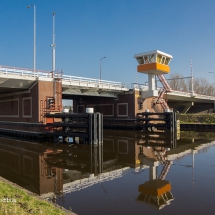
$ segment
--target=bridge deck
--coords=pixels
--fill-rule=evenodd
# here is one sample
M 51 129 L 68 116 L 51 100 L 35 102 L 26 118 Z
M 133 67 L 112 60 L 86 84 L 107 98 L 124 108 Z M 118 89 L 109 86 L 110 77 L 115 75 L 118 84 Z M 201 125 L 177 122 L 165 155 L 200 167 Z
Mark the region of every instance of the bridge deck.
M 61 78 L 63 87 L 69 93 L 73 93 L 69 89 L 73 88 L 80 89 L 84 89 L 93 91 L 94 90 L 98 90 L 118 92 L 125 92 L 130 90 L 128 89 L 138 89 L 143 91 L 147 91 L 148 87 L 143 85 L 137 84 L 131 84 L 131 87 L 124 83 L 105 80 L 95 79 L 83 77 L 64 75 L 57 73 L 55 73 L 53 77 L 53 72 L 49 71 L 40 70 L 36 70 L 25 68 L 21 68 L 5 66 L 0 65 L 0 88 L 5 87 L 6 84 L 9 87 L 15 87 L 8 84 L 8 80 L 11 79 L 15 80 L 18 79 L 35 81 L 38 80 L 45 80 L 50 81 L 54 78 L 56 79 Z M 177 100 L 182 100 L 185 98 L 189 99 L 210 100 L 215 100 L 215 96 L 209 96 L 197 94 L 196 93 L 184 92 L 172 90 L 172 92 L 168 93 L 168 96 L 180 98 Z M 27 84 L 25 88 L 28 88 Z M 7 80 L 7 84 L 5 83 Z
M 56 79 L 60 78 L 62 79 L 62 83 L 64 87 L 73 86 L 85 88 L 92 88 L 109 90 L 118 91 L 128 91 L 129 89 L 123 84 L 124 83 L 105 80 L 95 79 L 83 77 L 81 77 L 66 75 L 59 74 L 57 73 L 53 75 L 53 73 L 49 71 L 37 70 L 22 68 L 13 67 L 3 66 L 0 65 L 0 78 L 6 78 L 10 77 L 10 78 L 14 77 L 14 79 L 21 79 L 28 80 L 33 78 L 33 80 L 46 80 L 54 78 L 52 77 L 56 78 Z

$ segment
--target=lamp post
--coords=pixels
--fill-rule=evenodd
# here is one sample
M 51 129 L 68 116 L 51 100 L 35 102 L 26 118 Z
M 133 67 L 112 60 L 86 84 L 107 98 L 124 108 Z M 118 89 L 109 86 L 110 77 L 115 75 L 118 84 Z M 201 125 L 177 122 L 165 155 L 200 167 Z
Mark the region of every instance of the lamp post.
M 51 45 L 52 49 L 52 68 L 53 76 L 54 78 L 55 68 L 55 46 L 56 48 L 55 39 L 55 14 L 57 13 L 53 12 L 52 14 L 53 18 L 53 30 L 52 37 L 53 41 Z
M 34 5 L 28 5 L 27 8 L 34 7 L 34 72 L 36 69 L 36 6 Z
M 105 58 L 107 57 L 104 57 L 100 59 L 100 81 L 102 77 L 101 62 L 104 58 Z
M 190 62 L 191 76 L 191 95 L 194 96 L 194 81 L 193 74 L 192 61 L 192 56 L 190 56 Z
M 53 21 L 53 29 L 52 38 L 53 40 L 51 45 L 52 49 L 52 68 L 53 84 L 53 95 L 56 101 L 56 90 L 55 75 L 55 71 L 56 69 L 55 64 L 56 66 L 55 61 L 55 46 L 56 48 L 55 39 L 55 12 L 52 13 Z

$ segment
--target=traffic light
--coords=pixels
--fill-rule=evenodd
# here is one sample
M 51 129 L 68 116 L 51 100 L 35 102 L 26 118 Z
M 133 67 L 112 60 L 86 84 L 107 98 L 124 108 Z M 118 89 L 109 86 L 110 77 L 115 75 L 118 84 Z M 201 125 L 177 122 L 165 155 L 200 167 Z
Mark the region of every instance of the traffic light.
M 47 98 L 47 109 L 49 109 L 54 108 L 55 102 L 55 101 L 53 97 L 51 98 Z

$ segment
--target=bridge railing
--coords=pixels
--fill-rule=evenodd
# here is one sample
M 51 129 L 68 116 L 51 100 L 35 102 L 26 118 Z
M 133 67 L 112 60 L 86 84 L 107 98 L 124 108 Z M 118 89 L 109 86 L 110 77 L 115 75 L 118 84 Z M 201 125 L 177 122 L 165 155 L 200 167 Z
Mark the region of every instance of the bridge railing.
M 190 92 L 180 91 L 172 90 L 172 92 L 170 93 L 180 95 L 185 95 L 190 97 L 191 95 L 191 93 Z
M 135 83 L 131 83 L 131 88 L 134 89 L 145 90 L 143 91 L 148 90 L 148 86 L 143 84 Z
M 148 86 L 141 84 L 136 83 L 132 83 L 130 86 L 121 82 L 117 82 L 104 80 L 88 78 L 75 76 L 65 75 L 61 75 L 62 81 L 66 84 L 70 85 L 83 86 L 88 86 L 100 88 L 111 89 L 123 90 L 128 91 L 128 89 L 137 89 L 144 90 L 144 91 L 148 89 Z M 0 74 L 13 75 L 23 76 L 34 77 L 53 78 L 53 74 L 51 71 L 39 70 L 35 70 L 27 68 L 22 68 L 6 66 L 0 65 Z M 201 99 L 201 98 L 204 99 L 215 100 L 215 96 L 211 96 L 203 95 L 195 93 L 187 92 L 172 90 L 172 93 L 175 94 L 184 96 L 193 97 Z M 59 78 L 59 74 L 56 73 L 54 76 L 55 78 Z
M 81 190 L 96 184 L 101 183 L 108 181 L 114 180 L 114 179 L 122 177 L 130 170 L 130 167 L 124 167 L 124 168 L 116 170 L 110 171 L 111 172 L 102 173 L 97 176 L 86 178 L 81 179 L 73 181 L 63 185 L 63 193 L 69 193 Z
M 184 96 L 185 95 L 189 97 L 193 97 L 201 99 L 202 97 L 202 99 L 215 100 L 215 96 L 210 96 L 206 95 L 198 94 L 194 92 L 195 93 L 190 92 L 180 91 L 172 90 L 172 93 L 175 94 Z
M 182 91 L 172 90 L 170 94 L 175 94 L 180 96 L 180 95 L 182 96 L 193 97 L 201 99 L 215 100 L 215 96 L 204 95 L 195 93 Z M 137 89 L 141 90 L 146 91 L 148 90 L 148 86 L 143 84 L 133 83 L 131 85 L 132 90 L 133 89 Z M 158 87 L 157 90 L 159 90 L 162 88 Z
M 40 70 L 35 70 L 27 68 L 22 68 L 14 67 L 4 66 L 0 65 L 0 73 L 2 73 L 8 75 L 14 75 L 25 76 L 36 77 L 40 77 L 51 78 L 52 76 L 52 72 L 48 71 Z
M 127 88 L 126 85 L 120 82 L 109 81 L 105 80 L 96 79 L 81 77 L 65 75 L 62 75 L 62 80 L 65 84 L 68 83 L 69 85 L 86 86 L 90 86 L 102 88 L 103 87 L 112 89 L 113 88 Z
M 88 78 L 75 76 L 65 75 L 60 74 L 60 77 L 59 77 L 59 73 L 55 73 L 54 76 L 56 78 L 62 78 L 62 80 L 64 84 L 80 86 L 87 86 L 100 88 L 111 89 L 124 90 L 128 91 L 128 86 L 126 86 L 126 84 L 119 82 L 110 81 L 97 79 Z M 53 78 L 53 73 L 50 71 L 39 70 L 35 70 L 27 68 L 20 68 L 16 67 L 4 66 L 0 65 L 0 74 L 2 73 L 8 75 L 14 75 L 32 77 L 34 77 Z

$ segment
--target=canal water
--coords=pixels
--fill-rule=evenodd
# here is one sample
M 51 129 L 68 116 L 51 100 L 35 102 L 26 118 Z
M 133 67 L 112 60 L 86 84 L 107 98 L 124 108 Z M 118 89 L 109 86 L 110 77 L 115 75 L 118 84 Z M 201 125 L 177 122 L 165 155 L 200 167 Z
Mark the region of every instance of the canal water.
M 77 144 L 64 145 L 62 144 L 38 143 L 28 142 L 4 138 L 0 138 L 0 176 L 12 181 L 50 201 L 55 202 L 63 207 L 81 215 L 89 214 L 98 215 L 114 214 L 118 215 L 159 214 L 186 214 L 193 215 L 204 214 L 211 215 L 215 214 L 215 205 L 214 201 L 215 185 L 215 134 L 206 132 L 181 132 L 180 140 L 172 134 L 160 133 L 146 134 L 141 132 L 130 131 L 105 130 L 103 144 L 95 145 L 87 145 Z

